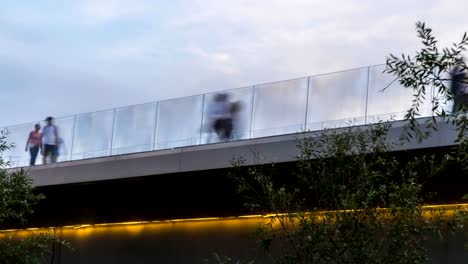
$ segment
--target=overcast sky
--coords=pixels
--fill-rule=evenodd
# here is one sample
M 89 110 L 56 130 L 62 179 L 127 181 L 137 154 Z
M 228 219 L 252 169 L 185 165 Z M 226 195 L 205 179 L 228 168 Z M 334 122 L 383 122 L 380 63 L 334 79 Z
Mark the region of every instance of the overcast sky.
M 414 30 L 416 20 L 427 21 L 443 44 L 459 40 L 463 32 L 468 30 L 468 0 L 414 0 L 337 0 L 179 0 L 163 1 L 151 0 L 0 0 L 0 126 L 16 124 L 42 119 L 47 115 L 61 116 L 233 88 L 266 82 L 383 63 L 388 53 L 414 52 L 419 46 Z

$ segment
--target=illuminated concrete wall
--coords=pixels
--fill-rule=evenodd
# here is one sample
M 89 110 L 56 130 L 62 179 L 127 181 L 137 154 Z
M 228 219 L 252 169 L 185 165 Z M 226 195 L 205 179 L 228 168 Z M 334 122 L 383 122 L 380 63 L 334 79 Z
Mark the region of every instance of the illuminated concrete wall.
M 267 258 L 260 256 L 256 248 L 256 244 L 252 235 L 259 222 L 265 222 L 264 218 L 253 218 L 249 219 L 233 219 L 192 221 L 157 223 L 130 224 L 72 227 L 55 229 L 56 235 L 71 243 L 74 250 L 70 250 L 63 248 L 56 248 L 54 263 L 85 263 L 89 264 L 98 263 L 199 263 L 211 258 L 213 252 L 246 259 L 256 258 L 262 263 L 268 263 Z M 24 236 L 34 232 L 52 232 L 51 228 L 42 230 L 14 232 L 8 233 L 18 236 Z
M 212 260 L 212 254 L 216 252 L 236 259 L 249 260 L 255 259 L 257 263 L 273 263 L 271 258 L 262 253 L 257 249 L 253 234 L 259 223 L 266 223 L 269 218 L 257 217 L 248 218 L 181 220 L 139 223 L 130 223 L 72 226 L 62 228 L 18 231 L 11 231 L 3 234 L 23 237 L 35 232 L 50 232 L 67 241 L 73 246 L 73 250 L 60 247 L 55 248 L 53 263 L 85 263 L 89 264 L 100 263 L 191 263 L 203 263 L 207 260 Z M 468 260 L 468 252 L 465 248 L 466 239 L 463 235 L 459 234 L 447 241 L 431 241 L 428 246 L 433 263 L 467 264 Z M 272 250 L 273 255 L 278 250 Z

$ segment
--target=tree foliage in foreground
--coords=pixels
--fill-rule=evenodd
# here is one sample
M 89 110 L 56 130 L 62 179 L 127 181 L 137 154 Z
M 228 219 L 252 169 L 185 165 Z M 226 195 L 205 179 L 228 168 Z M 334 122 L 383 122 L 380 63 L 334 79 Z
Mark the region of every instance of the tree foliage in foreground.
M 294 184 L 278 184 L 276 179 L 262 167 L 250 168 L 247 174 L 243 173 L 239 174 L 240 191 L 252 199 L 246 204 L 257 213 L 274 213 L 275 215 L 268 224 L 259 227 L 256 234 L 262 248 L 271 254 L 278 263 L 428 263 L 429 257 L 425 242 L 437 235 L 444 236 L 458 228 L 463 228 L 468 212 L 461 208 L 455 211 L 454 217 L 447 218 L 446 212 L 433 209 L 428 216 L 422 208 L 422 185 L 419 181 L 420 177 L 430 177 L 439 172 L 441 165 L 434 156 L 420 156 L 403 161 L 390 152 L 387 137 L 388 125 L 379 124 L 366 129 L 350 128 L 340 131 L 330 131 L 316 138 L 306 138 L 299 145 L 300 151 L 296 173 L 292 175 Z
M 468 85 L 468 79 L 459 79 L 455 78 L 454 74 L 461 73 L 468 74 L 468 68 L 463 54 L 468 46 L 468 36 L 466 32 L 458 43 L 454 43 L 449 47 L 441 49 L 437 46 L 438 42 L 430 29 L 423 23 L 419 21 L 416 25 L 418 36 L 421 40 L 423 48 L 413 56 L 402 54 L 400 57 L 392 54 L 387 58 L 386 68 L 385 72 L 394 75 L 399 83 L 404 87 L 413 91 L 414 95 L 411 106 L 406 113 L 405 118 L 409 122 L 404 135 L 404 139 L 409 140 L 414 137 L 421 141 L 431 135 L 429 130 L 423 128 L 437 129 L 437 117 L 456 126 L 458 137 L 457 141 L 463 144 L 467 144 L 468 138 L 468 119 L 467 114 L 468 110 L 468 106 L 462 103 L 457 105 L 454 110 L 446 107 L 453 104 L 458 100 L 456 92 L 451 89 L 455 83 L 464 86 Z M 423 127 L 417 119 L 420 115 L 420 110 L 427 98 L 431 100 L 433 119 L 427 119 Z
M 40 200 L 44 199 L 43 195 L 34 193 L 33 190 L 32 180 L 24 170 L 12 171 L 6 171 L 8 164 L 4 162 L 1 157 L 1 153 L 11 147 L 6 142 L 6 135 L 0 131 L 0 230 L 11 228 L 11 226 L 21 226 L 26 223 L 28 217 L 34 213 L 34 208 Z M 56 240 L 54 236 L 48 233 L 33 234 L 29 234 L 23 237 L 14 232 L 4 232 L 0 234 L 0 263 L 30 264 L 43 263 L 49 263 L 55 242 L 64 244 L 64 242 Z
M 401 140 L 421 142 L 430 136 L 431 132 L 437 130 L 437 124 L 440 120 L 452 123 L 458 132 L 458 146 L 448 154 L 419 155 L 403 158 L 391 152 L 393 145 L 403 142 L 392 142 L 388 137 L 390 123 L 380 123 L 364 128 L 349 128 L 325 132 L 301 140 L 298 146 L 299 152 L 296 170 L 282 177 L 288 177 L 288 181 L 278 180 L 265 165 L 244 169 L 242 159 L 234 162 L 240 192 L 248 199 L 247 206 L 257 213 L 274 214 L 269 223 L 259 226 L 255 235 L 261 247 L 278 263 L 430 263 L 427 241 L 438 237 L 444 239 L 457 230 L 463 230 L 468 218 L 468 211 L 464 208 L 456 208 L 451 215 L 441 209 L 426 209 L 422 208 L 424 180 L 443 173 L 448 163 L 455 163 L 464 168 L 468 162 L 468 139 L 466 133 L 468 126 L 466 106 L 462 105 L 450 114 L 445 108 L 457 98 L 450 89 L 452 67 L 457 65 L 466 70 L 466 65 L 463 60 L 463 52 L 468 43 L 466 33 L 460 42 L 450 48 L 439 50 L 431 31 L 422 23 L 417 23 L 417 31 L 424 48 L 413 57 L 405 55 L 399 57 L 392 55 L 388 58 L 386 72 L 394 74 L 403 86 L 414 91 L 414 99 L 406 117 L 408 123 Z M 421 105 L 431 95 L 433 117 L 422 124 L 418 118 Z

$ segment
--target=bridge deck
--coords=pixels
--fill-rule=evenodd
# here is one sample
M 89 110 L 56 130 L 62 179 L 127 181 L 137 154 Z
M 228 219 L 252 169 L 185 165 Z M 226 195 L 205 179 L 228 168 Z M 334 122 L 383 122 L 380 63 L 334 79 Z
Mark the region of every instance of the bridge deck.
M 88 159 L 36 166 L 28 169 L 36 186 L 43 186 L 87 182 L 136 177 L 194 171 L 199 171 L 231 167 L 231 161 L 236 158 L 242 157 L 247 165 L 295 161 L 298 153 L 297 144 L 300 139 L 307 136 L 316 137 L 321 132 L 310 132 L 261 138 L 222 143 L 183 147 L 173 149 Z M 443 147 L 453 145 L 456 138 L 456 133 L 452 126 L 444 122 L 440 122 L 438 131 L 433 132 L 430 138 L 421 143 L 408 142 L 403 145 L 395 146 L 394 151 L 426 148 Z M 388 139 L 393 141 L 398 139 L 402 132 L 403 121 L 392 123 Z

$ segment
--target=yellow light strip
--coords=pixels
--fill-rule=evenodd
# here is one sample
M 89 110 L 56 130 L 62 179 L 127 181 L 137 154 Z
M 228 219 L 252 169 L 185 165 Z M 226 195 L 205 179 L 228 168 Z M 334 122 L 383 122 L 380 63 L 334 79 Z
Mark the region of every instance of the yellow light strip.
M 150 224 L 157 224 L 189 222 L 199 222 L 214 221 L 252 219 L 258 218 L 259 220 L 263 220 L 266 218 L 270 218 L 282 216 L 286 216 L 289 214 L 283 213 L 259 215 L 249 215 L 226 217 L 215 217 L 195 218 L 177 219 L 163 220 L 141 221 L 118 222 L 114 223 L 83 224 L 75 225 L 70 225 L 59 227 L 46 227 L 40 228 L 36 227 L 23 229 L 14 229 L 0 230 L 0 233 L 4 233 L 22 231 L 26 231 L 47 230 L 59 228 L 60 229 L 78 229 L 99 227 L 122 226 L 126 226 Z M 437 210 L 441 210 L 452 211 L 456 209 L 461 209 L 468 210 L 468 202 L 463 204 L 454 204 L 432 205 L 427 205 L 421 207 L 423 211 Z M 323 214 L 343 212 L 351 212 L 356 210 L 338 210 L 334 211 L 327 211 L 315 212 L 318 214 Z M 382 208 L 379 210 L 387 210 L 387 208 Z M 305 214 L 310 214 L 306 212 Z

